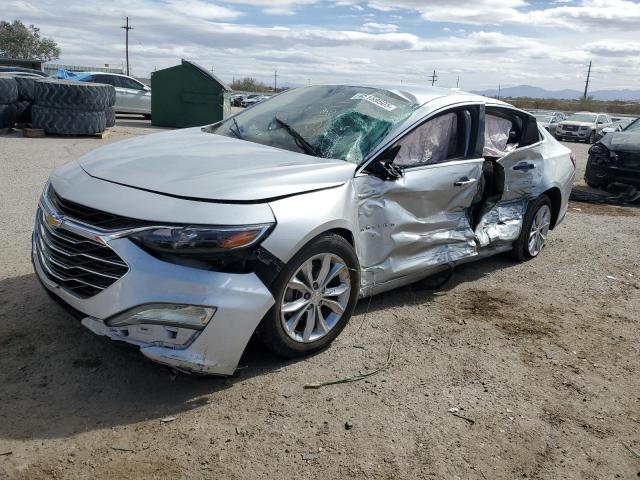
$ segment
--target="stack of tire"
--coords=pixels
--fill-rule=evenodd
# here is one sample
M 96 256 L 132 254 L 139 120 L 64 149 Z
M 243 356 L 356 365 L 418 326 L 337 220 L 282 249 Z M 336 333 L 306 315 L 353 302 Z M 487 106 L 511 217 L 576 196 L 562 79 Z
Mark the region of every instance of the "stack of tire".
M 36 78 L 16 75 L 14 78 L 16 82 L 18 90 L 18 98 L 15 104 L 16 108 L 16 123 L 21 124 L 31 124 L 31 109 L 34 99 L 34 84 L 37 80 Z
M 15 103 L 18 98 L 18 87 L 13 77 L 6 76 L 0 76 L 0 129 L 8 128 L 12 128 L 16 121 L 16 111 L 17 111 Z
M 102 133 L 106 128 L 115 125 L 115 88 L 110 85 L 64 80 L 49 79 L 34 81 L 34 98 L 35 102 L 31 109 L 31 123 L 34 128 L 43 129 L 46 133 L 80 135 Z

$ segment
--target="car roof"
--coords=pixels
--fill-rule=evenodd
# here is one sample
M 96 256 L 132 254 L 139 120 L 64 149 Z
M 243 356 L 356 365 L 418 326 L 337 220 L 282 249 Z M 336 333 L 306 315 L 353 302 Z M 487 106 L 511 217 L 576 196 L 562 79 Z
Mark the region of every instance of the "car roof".
M 123 74 L 109 72 L 93 71 L 88 71 L 86 72 L 77 72 L 80 73 L 85 73 L 93 75 L 109 75 L 118 76 L 135 79 L 136 78 Z
M 498 105 L 507 105 L 509 104 L 496 99 L 475 94 L 456 89 L 453 89 L 431 86 L 405 84 L 399 85 L 395 84 L 341 84 L 344 86 L 369 88 L 373 88 L 387 90 L 418 104 L 422 105 L 435 99 L 449 96 L 461 98 L 462 96 L 465 101 L 483 101 L 489 104 Z M 335 84 L 326 84 L 329 85 L 337 85 Z

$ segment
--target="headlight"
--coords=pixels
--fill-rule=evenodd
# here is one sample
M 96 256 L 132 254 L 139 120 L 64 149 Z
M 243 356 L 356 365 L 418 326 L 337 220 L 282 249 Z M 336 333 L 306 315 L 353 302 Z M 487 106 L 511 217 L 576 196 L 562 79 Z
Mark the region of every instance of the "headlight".
M 563 125 L 562 124 L 558 124 L 556 128 L 559 129 L 563 129 Z
M 208 323 L 216 311 L 216 307 L 203 307 L 190 305 L 170 304 L 148 304 L 133 309 L 105 322 L 108 326 L 115 327 L 120 327 L 130 325 L 151 324 L 178 327 L 191 328 L 197 330 L 202 330 Z
M 247 226 L 211 227 L 190 226 L 180 227 L 163 227 L 146 230 L 130 235 L 130 239 L 144 248 L 162 254 L 193 255 L 200 256 L 210 254 L 217 254 L 245 248 L 255 245 L 262 240 L 271 229 L 274 224 L 260 224 Z
M 606 155 L 607 155 L 609 151 L 608 150 L 605 146 L 599 143 L 596 143 L 590 148 L 588 153 L 599 156 Z

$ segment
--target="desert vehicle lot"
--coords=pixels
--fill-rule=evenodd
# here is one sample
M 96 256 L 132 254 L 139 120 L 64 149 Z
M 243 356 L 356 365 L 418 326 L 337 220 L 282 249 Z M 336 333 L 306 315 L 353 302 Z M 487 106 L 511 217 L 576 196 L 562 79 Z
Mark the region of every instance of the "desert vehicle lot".
M 361 301 L 348 327 L 329 349 L 313 357 L 289 363 L 272 356 L 253 341 L 241 362 L 242 368 L 234 378 L 198 378 L 175 373 L 93 336 L 49 299 L 35 279 L 29 255 L 34 212 L 41 189 L 53 169 L 103 144 L 154 131 L 147 122 L 121 118 L 108 139 L 50 137 L 30 140 L 16 133 L 0 135 L 2 156 L 0 288 L 0 478 L 162 478 L 457 478 L 474 479 L 563 478 L 573 479 L 636 478 L 640 473 L 640 246 L 640 208 L 571 203 L 566 219 L 552 234 L 542 255 L 534 261 L 518 264 L 501 255 L 455 269 L 452 278 L 435 292 L 439 277 Z M 304 384 L 342 379 L 383 367 L 382 371 L 361 381 L 305 390 Z M 589 145 L 568 143 L 578 160 L 577 180 L 581 183 Z

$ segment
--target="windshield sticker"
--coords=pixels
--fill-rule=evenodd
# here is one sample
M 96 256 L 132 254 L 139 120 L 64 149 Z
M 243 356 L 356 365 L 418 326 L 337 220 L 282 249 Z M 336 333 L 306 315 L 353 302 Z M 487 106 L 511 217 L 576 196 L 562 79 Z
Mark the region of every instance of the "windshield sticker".
M 365 100 L 383 109 L 388 111 L 392 111 L 396 109 L 396 106 L 380 98 L 370 94 L 361 93 L 357 93 L 350 99 L 355 100 Z

